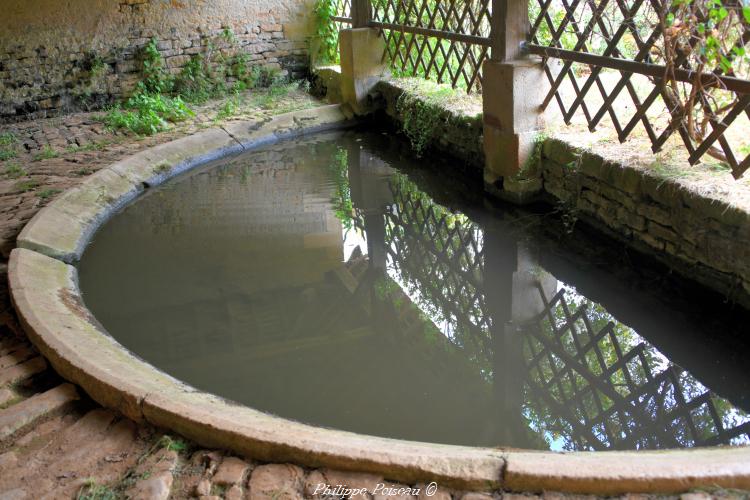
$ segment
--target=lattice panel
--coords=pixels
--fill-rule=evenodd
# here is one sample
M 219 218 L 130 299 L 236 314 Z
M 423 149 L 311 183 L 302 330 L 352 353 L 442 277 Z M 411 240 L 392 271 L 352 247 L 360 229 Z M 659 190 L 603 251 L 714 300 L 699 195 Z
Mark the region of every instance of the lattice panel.
M 696 88 L 695 104 L 691 119 L 684 115 L 682 103 L 686 102 L 693 88 L 689 82 L 666 86 L 662 77 L 641 75 L 621 70 L 605 69 L 601 65 L 575 63 L 561 55 L 562 60 L 548 59 L 544 69 L 551 88 L 544 102 L 544 107 L 555 100 L 567 124 L 579 113 L 592 131 L 605 119 L 611 122 L 620 141 L 625 141 L 637 127 L 648 136 L 654 152 L 660 151 L 670 137 L 677 133 L 693 164 L 704 158 L 730 167 L 734 176 L 739 178 L 750 166 L 750 140 L 747 131 L 750 126 L 750 98 L 747 94 L 722 88 Z M 531 42 L 535 45 L 606 57 L 616 65 L 618 59 L 666 66 L 665 50 L 672 45 L 665 45 L 665 30 L 675 34 L 675 25 L 662 24 L 660 13 L 670 16 L 677 12 L 677 4 L 658 0 L 530 0 Z M 731 76 L 746 80 L 750 77 L 750 62 L 744 54 L 750 35 L 739 4 L 726 3 L 728 15 L 736 22 L 736 26 L 721 35 L 727 44 L 727 61 L 733 65 Z M 728 71 L 727 67 L 698 67 L 690 44 L 697 42 L 691 41 L 677 47 L 674 68 L 723 75 Z M 706 8 L 696 14 L 707 19 L 708 13 Z
M 544 319 L 526 329 L 524 352 L 529 369 L 528 392 L 538 403 L 534 409 L 535 415 L 548 415 L 552 430 L 568 437 L 567 448 L 586 450 L 707 446 L 750 439 L 750 418 L 712 393 L 686 372 L 670 363 L 623 325 L 609 321 L 598 330 L 593 326 L 597 315 L 586 301 L 574 309 L 563 288 L 549 300 L 540 286 L 539 293 L 545 305 Z
M 351 12 L 352 6 L 351 4 L 352 0 L 330 0 L 332 3 L 334 15 L 338 18 L 331 21 L 333 25 L 335 32 L 340 32 L 341 30 L 351 28 Z M 338 39 L 337 37 L 335 50 L 338 55 L 339 49 Z M 347 19 L 345 21 L 340 19 Z
M 336 16 L 346 18 L 351 18 L 351 0 L 332 0 L 334 11 Z
M 387 47 L 386 54 L 398 76 L 418 76 L 472 91 L 481 91 L 481 65 L 488 53 L 488 46 L 458 39 L 451 39 L 437 35 L 415 33 L 397 27 L 414 28 L 487 38 L 490 33 L 490 21 L 489 0 L 472 0 L 463 2 L 432 0 L 375 0 L 372 4 L 372 20 L 391 26 L 383 30 Z

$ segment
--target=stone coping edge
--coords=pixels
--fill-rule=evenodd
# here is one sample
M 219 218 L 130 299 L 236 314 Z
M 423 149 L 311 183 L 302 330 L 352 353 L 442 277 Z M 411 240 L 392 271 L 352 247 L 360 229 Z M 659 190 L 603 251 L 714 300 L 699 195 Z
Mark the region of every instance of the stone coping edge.
M 62 377 L 82 387 L 95 401 L 130 418 L 174 431 L 204 446 L 225 448 L 253 459 L 380 474 L 389 479 L 406 482 L 433 481 L 448 487 L 488 490 L 502 488 L 518 491 L 551 490 L 574 493 L 604 494 L 680 492 L 699 487 L 750 489 L 750 447 L 630 452 L 561 453 L 468 447 L 404 441 L 317 427 L 270 415 L 192 388 L 139 359 L 113 339 L 85 307 L 79 288 L 75 263 L 91 235 L 112 213 L 150 186 L 156 185 L 183 171 L 224 155 L 305 133 L 349 126 L 353 123 L 338 104 L 280 116 L 262 123 L 237 122 L 146 150 L 100 171 L 41 210 L 19 236 L 19 246 L 11 254 L 8 273 L 11 297 L 21 323 L 33 343 Z

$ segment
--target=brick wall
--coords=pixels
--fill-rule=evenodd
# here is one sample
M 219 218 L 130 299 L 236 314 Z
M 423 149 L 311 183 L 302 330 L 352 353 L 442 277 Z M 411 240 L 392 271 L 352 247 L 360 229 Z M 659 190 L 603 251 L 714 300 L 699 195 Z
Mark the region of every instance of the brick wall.
M 234 35 L 233 49 L 245 52 L 250 63 L 278 68 L 295 76 L 307 73 L 307 41 L 311 28 L 311 4 L 309 0 L 116 0 L 4 0 L 0 12 L 0 122 L 36 118 L 74 110 L 96 108 L 128 94 L 139 79 L 139 51 L 154 36 L 170 71 L 177 74 L 192 54 L 205 53 L 210 45 L 216 50 L 227 49 L 228 42 L 220 35 L 228 28 Z

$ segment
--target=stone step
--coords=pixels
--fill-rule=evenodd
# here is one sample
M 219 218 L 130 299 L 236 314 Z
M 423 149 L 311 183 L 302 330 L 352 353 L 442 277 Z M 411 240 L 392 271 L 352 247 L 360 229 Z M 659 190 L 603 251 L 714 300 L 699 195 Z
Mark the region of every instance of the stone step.
M 230 487 L 233 485 L 242 485 L 248 472 L 250 469 L 250 464 L 239 458 L 233 457 L 226 457 L 221 463 L 212 479 L 213 483 L 218 485 Z
M 28 343 L 19 340 L 15 338 L 7 338 L 0 342 L 0 356 L 5 356 L 14 352 L 24 347 L 28 347 Z
M 166 500 L 169 498 L 174 480 L 173 474 L 177 467 L 179 458 L 177 452 L 163 448 L 150 455 L 137 466 L 132 476 L 138 479 L 125 493 L 126 498 L 140 499 L 145 500 Z
M 25 427 L 54 412 L 59 411 L 79 399 L 78 390 L 71 384 L 62 384 L 43 393 L 35 395 L 10 407 L 0 411 L 0 442 L 6 439 Z
M 0 386 L 18 383 L 42 372 L 47 368 L 47 364 L 43 357 L 37 356 L 20 364 L 0 370 Z
M 107 410 L 99 409 L 90 412 L 74 424 L 63 431 L 44 448 L 24 459 L 24 463 L 30 461 L 39 465 L 34 473 L 39 480 L 50 486 L 41 489 L 35 497 L 40 499 L 75 498 L 85 485 L 92 480 L 99 484 L 106 485 L 118 480 L 127 470 L 135 465 L 138 455 L 136 451 L 137 432 L 136 425 L 130 420 L 117 420 L 117 415 Z
M 19 397 L 17 393 L 11 389 L 7 388 L 2 388 L 0 391 L 0 407 L 4 406 L 8 404 L 12 401 Z
M 0 357 L 0 369 L 2 369 L 17 365 L 18 364 L 31 358 L 36 354 L 34 350 L 29 346 L 22 345 L 17 349 L 11 353 Z

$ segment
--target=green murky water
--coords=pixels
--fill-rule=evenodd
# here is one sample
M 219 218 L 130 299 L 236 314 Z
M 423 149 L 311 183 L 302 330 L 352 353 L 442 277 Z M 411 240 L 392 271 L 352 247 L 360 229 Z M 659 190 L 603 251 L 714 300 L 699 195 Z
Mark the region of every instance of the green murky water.
M 744 367 L 746 313 L 727 308 L 716 298 L 675 286 L 657 271 L 648 274 L 626 254 L 562 222 L 557 213 L 511 211 L 476 197 L 482 185 L 446 174 L 434 175 L 419 167 L 427 163 L 446 173 L 456 166 L 436 159 L 415 160 L 392 138 L 377 133 L 349 132 L 325 134 L 271 146 L 194 171 L 153 190 L 113 218 L 97 234 L 78 267 L 86 303 L 109 332 L 131 351 L 168 373 L 196 387 L 267 412 L 313 424 L 383 436 L 456 444 L 563 449 L 665 448 L 749 441 L 750 376 Z

